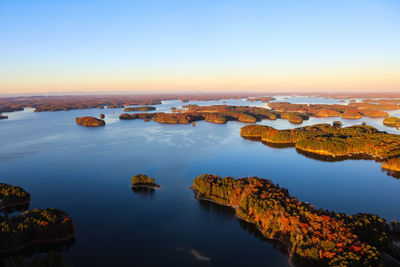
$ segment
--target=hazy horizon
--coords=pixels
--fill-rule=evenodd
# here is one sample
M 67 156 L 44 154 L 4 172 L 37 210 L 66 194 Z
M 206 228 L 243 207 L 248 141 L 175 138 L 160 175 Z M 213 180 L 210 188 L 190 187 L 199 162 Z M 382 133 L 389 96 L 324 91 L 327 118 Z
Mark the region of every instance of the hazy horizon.
M 329 92 L 396 92 L 400 91 L 400 2 L 395 0 L 379 1 L 315 1 L 300 2 L 292 0 L 284 1 L 203 1 L 199 2 L 177 1 L 69 1 L 65 2 L 39 1 L 6 1 L 0 3 L 0 33 L 2 37 L 0 44 L 0 94 L 109 93 L 125 93 L 232 92 L 308 92 L 312 93 Z

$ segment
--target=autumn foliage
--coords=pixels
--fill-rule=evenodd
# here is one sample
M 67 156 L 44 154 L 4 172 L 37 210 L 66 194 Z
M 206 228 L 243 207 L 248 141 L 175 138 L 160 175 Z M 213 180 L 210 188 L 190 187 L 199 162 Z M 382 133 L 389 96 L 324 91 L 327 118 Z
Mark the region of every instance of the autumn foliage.
M 235 207 L 238 216 L 247 221 L 256 224 L 258 228 L 266 237 L 278 240 L 285 244 L 294 262 L 300 264 L 322 266 L 376 266 L 380 260 L 381 251 L 391 253 L 393 249 L 389 235 L 389 223 L 375 215 L 367 214 L 359 214 L 352 216 L 344 214 L 338 214 L 324 210 L 318 210 L 290 195 L 287 190 L 276 185 L 268 180 L 255 177 L 236 179 L 229 177 L 222 178 L 215 175 L 202 175 L 195 178 L 192 187 L 199 199 L 204 199 Z
M 333 157 L 340 157 L 344 158 L 361 156 L 371 158 L 384 163 L 383 168 L 395 170 L 400 168 L 399 160 L 394 158 L 400 158 L 400 135 L 386 133 L 371 126 L 363 125 L 357 125 L 343 128 L 326 124 L 318 124 L 316 125 L 284 130 L 278 130 L 269 126 L 257 125 L 250 125 L 242 127 L 241 134 L 244 137 L 259 138 L 262 142 L 292 145 L 299 150 L 321 155 Z

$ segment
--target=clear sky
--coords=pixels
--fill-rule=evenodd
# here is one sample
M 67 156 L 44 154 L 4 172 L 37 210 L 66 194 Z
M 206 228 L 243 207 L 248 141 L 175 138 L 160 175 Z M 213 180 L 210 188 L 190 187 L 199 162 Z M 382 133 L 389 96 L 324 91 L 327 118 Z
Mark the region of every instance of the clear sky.
M 144 0 L 138 1 L 106 0 L 24 0 L 0 0 L 0 93 L 50 92 L 73 91 L 181 91 L 185 90 L 226 91 L 248 90 L 273 91 L 400 91 L 400 0 L 244 0 L 240 1 L 230 0 Z

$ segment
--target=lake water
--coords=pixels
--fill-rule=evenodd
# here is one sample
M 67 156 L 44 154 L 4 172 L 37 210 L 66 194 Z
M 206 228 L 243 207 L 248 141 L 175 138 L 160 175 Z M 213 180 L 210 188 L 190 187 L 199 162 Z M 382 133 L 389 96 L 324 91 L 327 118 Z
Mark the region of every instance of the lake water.
M 238 220 L 231 209 L 196 200 L 189 189 L 195 177 L 204 173 L 235 177 L 256 176 L 267 178 L 288 189 L 291 194 L 320 208 L 349 213 L 368 212 L 377 214 L 387 219 L 400 219 L 400 180 L 390 176 L 381 171 L 379 162 L 364 160 L 349 160 L 337 162 L 325 162 L 312 159 L 299 154 L 292 148 L 278 149 L 241 138 L 239 129 L 246 124 L 235 122 L 219 125 L 200 121 L 194 127 L 190 125 L 167 125 L 139 120 L 121 121 L 117 118 L 123 109 L 98 109 L 35 113 L 28 109 L 22 112 L 8 113 L 9 119 L 0 121 L 0 182 L 21 186 L 31 193 L 32 199 L 30 208 L 44 208 L 51 207 L 65 210 L 72 217 L 76 231 L 75 241 L 63 254 L 68 263 L 75 266 L 120 266 L 124 265 L 151 266 L 203 266 L 240 265 L 287 266 L 287 256 L 278 244 L 260 237 L 253 227 Z M 155 178 L 162 188 L 153 192 L 132 192 L 130 178 L 137 173 L 145 173 Z M 98 116 L 101 112 L 106 115 L 106 127 L 88 128 L 76 125 L 74 121 L 75 117 L 89 115 Z M 345 125 L 359 124 L 363 121 L 380 129 L 395 133 L 400 131 L 382 125 L 382 119 L 365 119 L 359 120 L 342 120 Z M 283 100 L 298 103 L 339 103 L 339 100 L 293 97 Z M 264 119 L 260 124 L 269 125 L 280 129 L 298 127 L 284 120 L 269 121 Z M 166 101 L 161 105 L 157 105 L 157 111 L 169 111 L 172 106 L 180 108 L 181 101 Z M 225 100 L 226 104 L 264 106 L 268 104 L 257 102 L 252 103 L 240 100 Z M 338 118 L 319 119 L 311 118 L 302 125 L 326 122 L 330 123 Z M 223 101 L 199 101 L 184 104 L 223 104 Z M 392 115 L 400 115 L 398 110 Z

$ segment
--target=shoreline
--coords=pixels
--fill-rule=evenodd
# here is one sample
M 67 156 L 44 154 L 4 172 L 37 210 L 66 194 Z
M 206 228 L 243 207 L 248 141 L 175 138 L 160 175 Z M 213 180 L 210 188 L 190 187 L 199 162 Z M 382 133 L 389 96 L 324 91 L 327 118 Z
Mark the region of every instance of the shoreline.
M 2 205 L 0 206 L 0 210 L 7 208 L 18 206 L 27 205 L 25 204 L 30 204 L 30 200 L 31 202 L 30 198 L 29 200 L 17 202 L 9 203 L 11 204 Z
M 153 185 L 147 184 L 132 184 L 132 188 L 142 188 L 157 189 L 161 189 L 161 185 L 156 185 L 158 184 Z
M 242 138 L 253 141 L 260 141 L 268 146 L 280 146 L 284 145 L 284 148 L 288 148 L 292 147 L 296 149 L 298 152 L 310 157 L 314 156 L 318 156 L 327 157 L 328 159 L 332 159 L 332 161 L 338 161 L 352 159 L 356 159 L 373 160 L 380 163 L 384 164 L 384 158 L 374 156 L 367 153 L 360 153 L 340 154 L 336 154 L 322 150 L 318 150 L 310 149 L 300 148 L 296 146 L 296 142 L 278 142 L 262 139 L 262 136 L 248 135 L 242 135 L 241 133 Z M 396 168 L 385 167 L 381 166 L 381 168 L 387 171 L 395 172 L 395 174 L 400 175 L 400 169 Z
M 275 238 L 271 235 L 270 236 L 265 234 L 254 222 L 246 220 L 246 219 L 238 215 L 236 211 L 240 206 L 231 205 L 231 204 L 220 203 L 214 200 L 206 198 L 199 197 L 198 195 L 198 191 L 192 186 L 189 188 L 194 192 L 195 198 L 195 199 L 200 200 L 206 201 L 212 203 L 228 207 L 233 208 L 235 211 L 235 217 L 241 220 L 251 224 L 266 238 L 270 240 L 276 241 L 282 244 L 286 249 L 289 256 L 288 258 L 288 262 L 289 266 L 293 267 L 295 266 L 292 260 L 293 253 L 290 252 L 289 246 L 283 239 Z
M 75 237 L 75 233 L 73 233 L 63 238 L 47 239 L 36 239 L 28 242 L 23 245 L 16 247 L 13 248 L 0 250 L 0 254 L 8 253 L 13 252 L 24 249 L 37 243 L 54 243 L 58 242 L 67 241 Z

